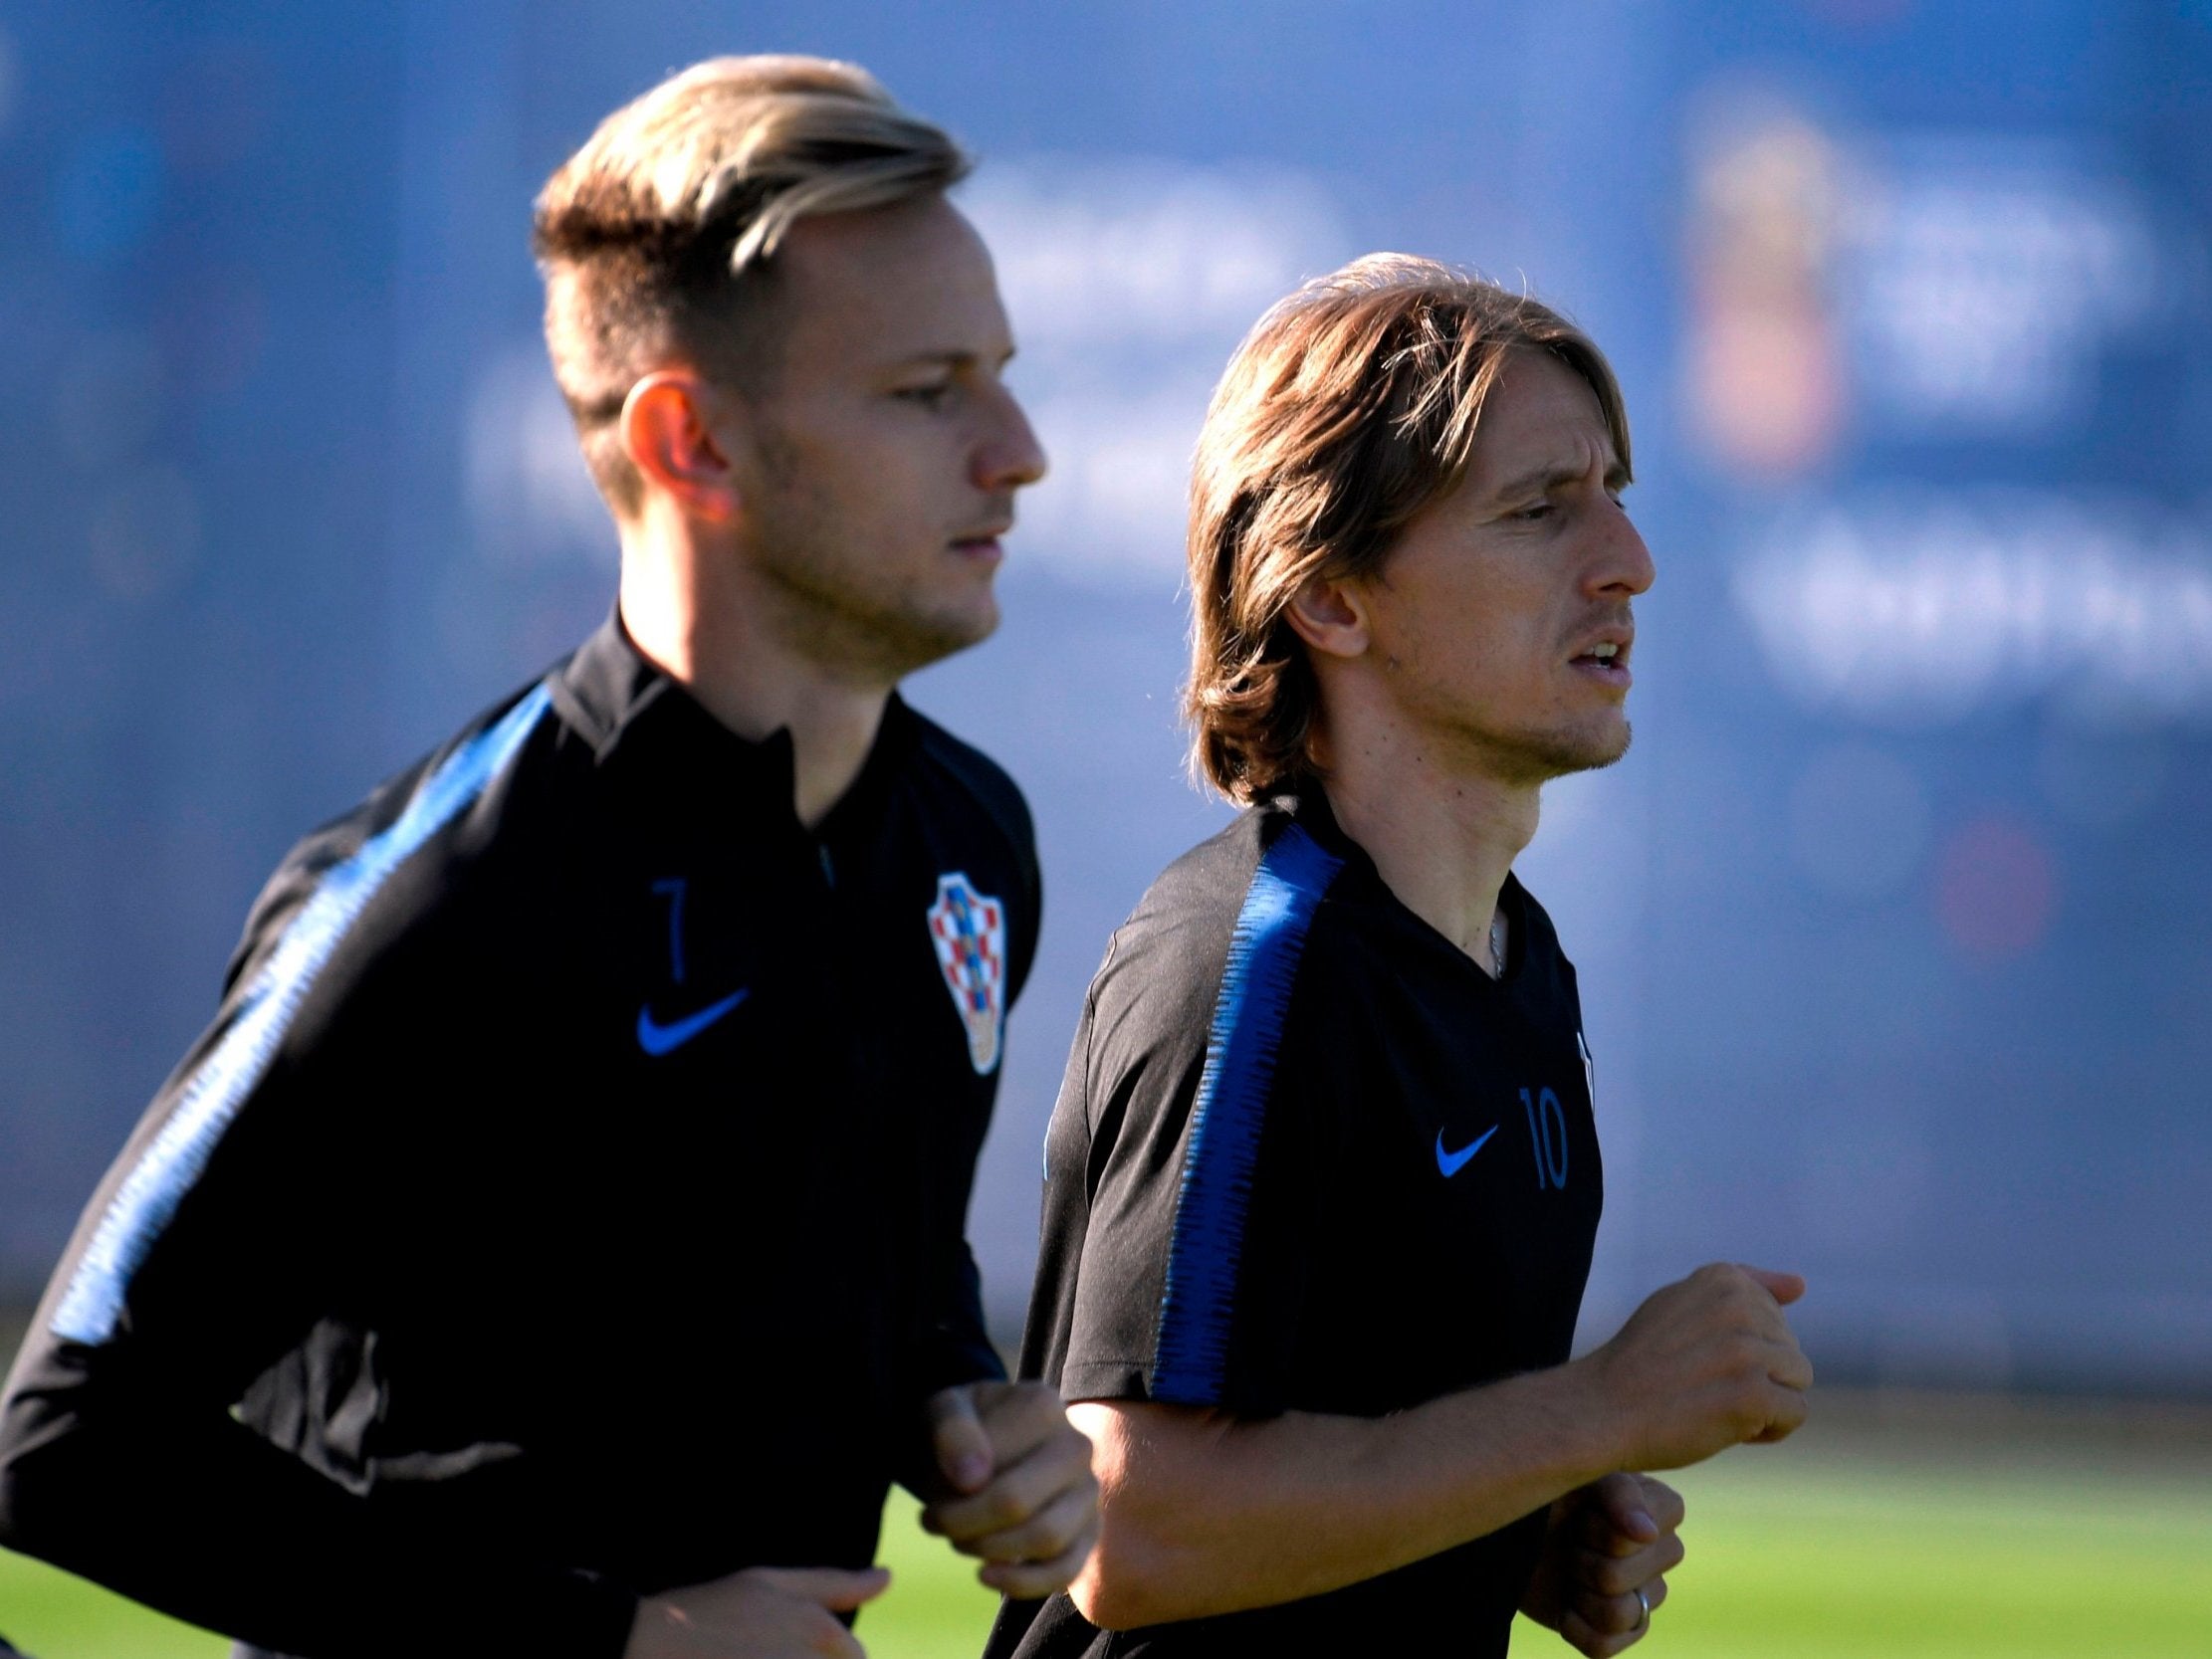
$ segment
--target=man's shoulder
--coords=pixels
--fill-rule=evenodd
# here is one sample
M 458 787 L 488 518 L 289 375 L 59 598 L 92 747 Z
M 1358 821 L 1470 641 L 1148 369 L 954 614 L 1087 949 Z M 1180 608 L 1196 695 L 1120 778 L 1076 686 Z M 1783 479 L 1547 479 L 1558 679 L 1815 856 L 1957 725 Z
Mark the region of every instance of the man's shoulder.
M 533 683 L 478 714 L 441 743 L 382 780 L 351 808 L 309 832 L 287 852 L 251 908 L 229 977 L 234 981 L 297 926 L 352 933 L 371 909 L 379 913 L 379 933 L 387 936 L 404 930 L 396 911 L 428 917 L 466 888 L 472 873 L 537 826 L 538 815 L 517 811 L 517 778 L 558 724 L 547 720 L 549 700 L 544 681 Z
M 1025 797 L 1011 776 L 984 751 L 963 739 L 908 705 L 905 716 L 915 725 L 916 750 L 922 769 L 957 799 L 962 800 L 995 829 L 1024 862 L 1034 863 L 1034 825 Z
M 1265 922 L 1281 909 L 1309 921 L 1344 861 L 1281 803 L 1265 803 L 1245 808 L 1217 832 L 1190 849 L 1162 870 L 1124 926 L 1133 933 L 1197 931 L 1218 935 L 1224 944 L 1239 926 Z
M 1277 830 L 1266 808 L 1246 808 L 1216 832 L 1172 860 L 1153 881 L 1129 918 L 1128 926 L 1146 927 L 1202 921 L 1218 927 L 1232 927 L 1250 881 L 1264 856 L 1271 831 Z
M 1288 826 L 1287 818 L 1267 807 L 1246 808 L 1217 833 L 1187 850 L 1161 871 L 1112 937 L 1093 985 L 1100 997 L 1183 1003 L 1198 995 L 1210 999 L 1223 974 L 1250 890 L 1270 845 Z

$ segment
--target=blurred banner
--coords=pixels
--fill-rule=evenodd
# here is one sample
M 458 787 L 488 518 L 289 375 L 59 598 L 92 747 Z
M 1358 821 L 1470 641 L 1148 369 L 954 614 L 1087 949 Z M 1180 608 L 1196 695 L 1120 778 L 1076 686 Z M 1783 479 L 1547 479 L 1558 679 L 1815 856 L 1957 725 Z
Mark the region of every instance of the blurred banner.
M 1184 472 L 1214 377 L 1266 303 L 1362 250 L 1400 248 L 1467 264 L 1565 307 L 1614 356 L 1637 428 L 1635 510 L 1661 571 L 1640 614 L 1636 751 L 1617 769 L 1556 784 L 1523 871 L 1582 968 L 1610 1192 L 1584 1339 L 1602 1339 L 1653 1285 L 1716 1256 L 1807 1272 L 1806 1341 L 1830 1378 L 2212 1393 L 2212 5 L 2202 0 L 1720 0 L 1189 5 L 781 3 L 709 10 L 596 0 L 369 5 L 49 3 L 0 20 L 0 386 L 15 414 L 0 450 L 0 1292 L 28 1299 L 149 1093 L 214 1005 L 219 969 L 257 885 L 290 841 L 576 641 L 610 605 L 615 547 L 543 362 L 526 223 L 535 188 L 607 111 L 677 65 L 720 51 L 809 50 L 858 59 L 982 155 L 962 200 L 992 240 L 1022 348 L 1014 377 L 1055 460 L 1010 542 L 1000 637 L 916 682 L 915 699 L 1009 765 L 1035 806 L 1048 874 L 1044 949 L 1018 1014 L 973 1221 L 995 1311 L 1017 1320 L 1033 1248 L 1040 1137 L 1083 986 L 1107 935 L 1160 866 L 1225 815 L 1185 783 L 1177 718 Z

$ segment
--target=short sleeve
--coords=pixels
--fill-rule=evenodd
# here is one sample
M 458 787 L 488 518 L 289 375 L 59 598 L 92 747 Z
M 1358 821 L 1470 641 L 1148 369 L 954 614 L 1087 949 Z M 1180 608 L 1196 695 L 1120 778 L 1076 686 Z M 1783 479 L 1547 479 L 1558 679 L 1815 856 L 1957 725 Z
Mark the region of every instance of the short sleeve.
M 1339 862 L 1293 826 L 1262 857 L 1229 927 L 1202 906 L 1190 915 L 1139 913 L 1095 982 L 1048 1142 L 1046 1229 L 1071 1270 L 1059 1274 L 1057 1380 L 1064 1398 L 1144 1398 L 1265 1415 L 1283 1408 L 1303 1305 L 1324 1101 L 1308 1056 L 1312 1022 L 1300 1019 L 1296 992 L 1316 913 Z

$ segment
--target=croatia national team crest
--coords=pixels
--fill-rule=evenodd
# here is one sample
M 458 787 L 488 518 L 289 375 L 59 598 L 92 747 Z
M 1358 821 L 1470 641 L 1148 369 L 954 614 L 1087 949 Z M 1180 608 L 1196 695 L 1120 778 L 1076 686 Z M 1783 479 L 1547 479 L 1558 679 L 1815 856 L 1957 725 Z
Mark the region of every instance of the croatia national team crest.
M 980 894 L 964 873 L 950 873 L 939 877 L 937 897 L 928 914 L 929 931 L 945 980 L 965 1024 L 973 1066 L 978 1075 L 988 1074 L 998 1062 L 1004 1009 L 1005 951 L 1004 908 L 999 900 Z

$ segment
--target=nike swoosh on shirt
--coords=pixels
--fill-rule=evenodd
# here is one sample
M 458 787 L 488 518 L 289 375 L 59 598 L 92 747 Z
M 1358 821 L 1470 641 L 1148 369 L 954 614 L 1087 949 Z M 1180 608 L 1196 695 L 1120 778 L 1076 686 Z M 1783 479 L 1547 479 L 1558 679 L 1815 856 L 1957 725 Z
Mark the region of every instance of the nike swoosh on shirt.
M 662 1056 L 680 1047 L 716 1023 L 746 999 L 750 990 L 748 986 L 686 1017 L 664 1025 L 654 1020 L 648 1004 L 640 1007 L 636 1029 L 638 1045 L 650 1056 Z
M 1437 1165 L 1446 1179 L 1456 1174 L 1496 1132 L 1498 1126 L 1493 1125 L 1491 1129 L 1456 1152 L 1447 1152 L 1444 1146 L 1442 1132 L 1438 1131 L 1436 1146 Z

